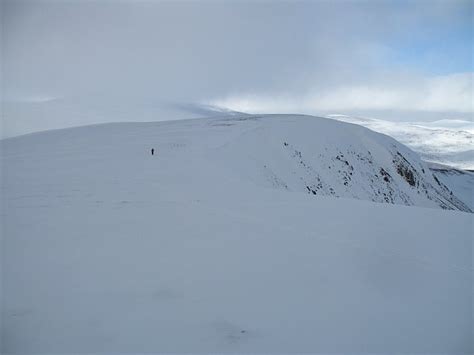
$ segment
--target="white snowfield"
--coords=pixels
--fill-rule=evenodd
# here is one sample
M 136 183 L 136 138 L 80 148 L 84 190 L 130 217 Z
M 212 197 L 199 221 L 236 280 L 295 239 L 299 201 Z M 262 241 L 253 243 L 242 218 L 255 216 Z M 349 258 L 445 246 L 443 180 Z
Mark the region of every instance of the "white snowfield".
M 473 353 L 473 279 L 472 252 L 473 213 L 460 212 L 469 208 L 436 179 L 417 155 L 392 139 L 359 126 L 307 116 L 242 116 L 156 123 L 109 124 L 45 132 L 1 141 L 2 195 L 2 353 L 277 352 L 374 353 Z

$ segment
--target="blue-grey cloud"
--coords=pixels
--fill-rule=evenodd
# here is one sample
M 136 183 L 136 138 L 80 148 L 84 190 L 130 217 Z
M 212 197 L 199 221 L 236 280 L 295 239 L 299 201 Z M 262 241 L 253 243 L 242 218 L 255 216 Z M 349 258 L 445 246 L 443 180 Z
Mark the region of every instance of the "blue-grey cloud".
M 327 97 L 350 88 L 382 88 L 386 91 L 402 89 L 422 80 L 430 80 L 431 72 L 443 72 L 452 56 L 464 58 L 471 56 L 472 40 L 467 34 L 472 14 L 472 1 L 276 1 L 98 1 L 23 1 L 4 0 L 2 4 L 2 33 L 3 97 L 5 101 L 45 100 L 60 97 L 118 97 L 133 101 L 141 99 L 180 102 L 206 102 L 249 97 L 282 97 L 295 103 L 310 97 Z M 466 46 L 452 46 L 453 53 L 446 53 L 446 42 L 437 55 L 436 67 L 429 61 L 426 72 L 420 69 L 420 63 L 410 64 L 404 51 L 423 48 L 423 43 L 432 42 L 437 38 L 469 41 Z M 473 68 L 459 67 L 459 71 L 468 72 Z

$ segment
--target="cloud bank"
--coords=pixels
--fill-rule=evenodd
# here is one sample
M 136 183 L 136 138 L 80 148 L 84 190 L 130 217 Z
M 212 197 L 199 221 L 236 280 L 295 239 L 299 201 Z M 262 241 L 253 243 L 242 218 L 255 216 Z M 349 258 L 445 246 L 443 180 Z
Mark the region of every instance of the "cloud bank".
M 105 1 L 3 0 L 1 4 L 2 101 L 22 105 L 51 98 L 77 99 L 87 105 L 88 98 L 94 101 L 129 103 L 131 107 L 143 101 L 194 103 L 212 103 L 244 111 L 261 112 L 312 112 L 316 110 L 354 110 L 358 109 L 440 111 L 458 113 L 473 112 L 469 102 L 472 97 L 472 2 L 459 0 L 378 1 L 374 0 L 348 1 L 151 1 Z M 13 126 L 24 117 L 14 113 L 26 110 L 16 108 L 2 112 L 3 119 Z M 70 123 L 66 112 L 58 125 L 66 126 Z M 114 116 L 96 115 L 103 121 L 114 121 Z M 128 120 L 136 120 L 132 110 Z
M 401 84 L 386 82 L 382 82 L 370 85 L 359 84 L 351 86 L 342 85 L 336 88 L 328 90 L 321 89 L 317 91 L 299 95 L 295 98 L 292 94 L 280 95 L 253 95 L 231 96 L 225 98 L 209 101 L 213 105 L 225 107 L 238 111 L 258 113 L 271 112 L 291 112 L 314 113 L 323 111 L 382 110 L 431 111 L 435 112 L 472 113 L 474 100 L 473 91 L 474 73 L 463 73 L 451 75 L 422 78 Z

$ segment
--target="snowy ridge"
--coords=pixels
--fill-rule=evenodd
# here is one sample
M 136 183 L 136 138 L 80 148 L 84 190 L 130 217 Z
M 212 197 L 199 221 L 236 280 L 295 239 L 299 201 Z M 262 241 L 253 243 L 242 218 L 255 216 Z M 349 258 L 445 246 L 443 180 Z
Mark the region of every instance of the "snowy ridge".
M 433 174 L 426 163 L 420 160 L 417 154 L 393 139 L 360 126 L 317 117 L 300 115 L 234 115 L 214 118 L 160 123 L 129 123 L 94 126 L 46 133 L 44 137 L 70 136 L 85 141 L 91 133 L 99 138 L 104 131 L 104 142 L 111 133 L 117 131 L 117 137 L 123 136 L 123 147 L 117 149 L 127 149 L 126 137 L 129 130 L 148 130 L 155 138 L 142 143 L 150 146 L 157 145 L 159 157 L 176 156 L 176 165 L 181 159 L 188 160 L 192 158 L 204 165 L 210 164 L 228 178 L 241 180 L 261 186 L 314 195 L 361 199 L 376 202 L 448 209 L 471 212 L 470 208 Z M 18 143 L 24 145 L 42 138 L 41 134 L 33 134 L 31 138 L 23 137 L 4 140 L 4 147 L 7 152 Z M 44 154 L 55 154 L 56 150 L 69 149 L 67 140 L 60 139 L 66 146 L 50 147 L 55 151 Z M 168 135 L 170 130 L 180 138 L 175 140 Z M 143 146 L 142 150 L 133 154 L 148 154 Z
M 436 178 L 425 163 L 413 152 L 393 139 L 355 125 L 349 125 L 310 116 L 270 115 L 268 116 L 248 117 L 244 120 L 252 120 L 257 127 L 227 145 L 221 152 L 222 158 L 230 157 L 228 169 L 237 172 L 245 172 L 246 176 L 257 184 L 294 191 L 305 192 L 316 195 L 352 198 L 380 202 L 460 210 L 470 212 L 470 208 L 452 193 L 450 189 Z M 230 125 L 245 121 L 241 118 L 234 120 L 230 118 L 218 122 Z

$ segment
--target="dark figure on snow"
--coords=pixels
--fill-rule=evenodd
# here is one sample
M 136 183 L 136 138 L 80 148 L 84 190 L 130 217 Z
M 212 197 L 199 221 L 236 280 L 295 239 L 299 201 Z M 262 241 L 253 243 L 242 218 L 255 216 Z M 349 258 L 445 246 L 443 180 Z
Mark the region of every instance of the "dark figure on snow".
M 151 154 L 154 155 L 154 148 L 151 149 Z

